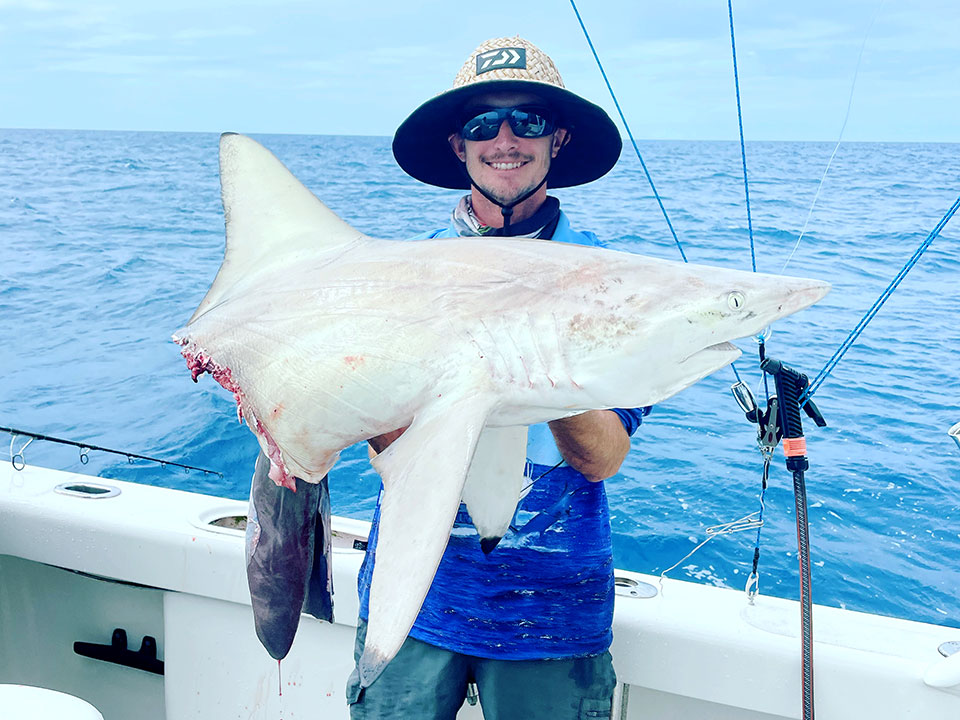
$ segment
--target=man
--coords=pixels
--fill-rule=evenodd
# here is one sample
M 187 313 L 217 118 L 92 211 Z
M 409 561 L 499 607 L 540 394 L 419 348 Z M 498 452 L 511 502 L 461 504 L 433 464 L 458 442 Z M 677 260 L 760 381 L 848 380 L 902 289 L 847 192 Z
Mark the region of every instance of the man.
M 643 410 L 596 410 L 530 428 L 525 490 L 510 530 L 495 548 L 483 548 L 463 505 L 421 612 L 400 652 L 370 687 L 361 688 L 357 671 L 348 681 L 347 694 L 352 718 L 454 718 L 469 691 L 476 687 L 486 720 L 609 717 L 615 682 L 609 651 L 614 593 L 610 528 L 603 480 L 617 472 L 629 448 L 629 439 L 647 412 Z M 529 42 L 516 37 L 485 42 L 469 57 L 450 90 L 421 105 L 399 128 L 392 144 L 397 162 L 411 176 L 434 186 L 470 189 L 454 211 L 451 227 L 421 237 L 500 235 L 543 238 L 589 245 L 598 243 L 594 234 L 575 232 L 546 188 L 579 185 L 604 175 L 618 159 L 622 139 L 604 110 L 566 90 L 550 58 Z M 359 582 L 361 604 L 356 657 L 362 653 L 379 519 L 378 506 Z M 402 429 L 370 440 L 373 451 L 380 452 L 403 433 Z

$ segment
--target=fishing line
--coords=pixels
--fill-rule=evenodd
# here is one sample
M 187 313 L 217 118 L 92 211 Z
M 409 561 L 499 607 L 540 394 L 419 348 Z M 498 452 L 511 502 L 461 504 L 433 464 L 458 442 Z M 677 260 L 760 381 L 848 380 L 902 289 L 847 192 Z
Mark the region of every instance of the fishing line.
M 735 86 L 739 135 L 743 176 L 743 180 L 750 246 L 752 271 L 757 272 L 755 245 L 752 223 L 752 217 L 749 192 L 748 175 L 743 127 L 742 108 L 736 48 L 732 0 L 728 0 L 728 14 L 730 31 L 731 49 Z M 759 501 L 760 509 L 750 515 L 756 515 L 756 535 L 751 573 L 748 577 L 745 590 L 751 604 L 759 588 L 759 576 L 758 571 L 760 552 L 760 541 L 763 524 L 763 514 L 765 507 L 765 493 L 767 488 L 772 450 L 766 449 L 758 442 L 763 459 L 762 483 Z M 766 339 L 773 331 L 769 327 L 756 337 L 761 359 L 763 359 Z M 763 380 L 764 394 L 769 405 L 770 396 L 766 373 L 761 373 Z M 738 383 L 742 382 L 738 372 L 734 369 Z
M 570 0 L 571 4 L 586 40 L 594 57 L 609 92 L 612 98 L 620 118 L 625 128 L 631 143 L 658 204 L 684 262 L 689 262 L 659 194 L 640 152 L 629 125 L 621 108 L 615 93 L 605 71 L 587 30 L 574 0 Z
M 851 84 L 846 111 L 837 141 L 824 170 L 819 182 L 812 202 L 795 245 L 780 270 L 781 275 L 798 249 L 803 238 L 810 221 L 828 172 L 840 146 L 851 111 L 854 92 L 865 47 L 872 28 L 884 5 L 886 0 L 881 0 L 865 32 L 858 56 L 855 70 Z
M 17 470 L 22 470 L 25 466 L 23 458 L 23 452 L 34 439 L 76 447 L 80 449 L 80 462 L 85 465 L 88 461 L 87 454 L 89 450 L 104 452 L 124 456 L 131 462 L 135 459 L 145 460 L 158 463 L 162 466 L 173 466 L 182 468 L 186 470 L 194 470 L 209 474 L 216 475 L 223 478 L 223 473 L 167 460 L 99 446 L 86 443 L 81 443 L 69 440 L 8 427 L 0 427 L 0 431 L 11 433 L 11 461 Z M 15 438 L 20 435 L 32 438 L 20 450 L 15 456 L 13 453 L 13 443 Z
M 749 603 L 753 604 L 755 597 L 759 590 L 759 578 L 760 540 L 763 523 L 763 514 L 765 510 L 765 494 L 768 487 L 769 473 L 773 453 L 773 449 L 766 451 L 761 447 L 763 458 L 762 482 L 760 495 L 757 528 L 751 572 L 745 586 L 745 590 Z
M 670 219 L 650 173 L 639 149 L 629 125 L 606 73 L 574 0 L 570 1 L 582 31 L 592 53 L 636 154 L 659 207 L 672 235 L 683 262 L 689 262 L 681 243 Z M 746 162 L 744 154 L 743 162 L 744 170 L 745 193 L 747 197 L 748 224 L 750 233 L 751 253 L 753 260 L 753 268 L 756 272 L 756 264 L 754 255 L 752 225 L 750 217 L 749 195 L 746 183 Z M 740 112 L 739 82 L 737 78 L 736 60 L 734 55 L 734 70 L 737 89 L 738 117 Z M 741 144 L 743 149 L 742 119 L 740 124 Z M 732 8 L 731 11 L 731 40 L 733 43 L 732 26 Z M 736 375 L 736 367 L 731 364 Z
M 855 342 L 866 327 L 887 300 L 897 288 L 910 270 L 916 265 L 920 258 L 933 242 L 960 207 L 960 196 L 954 203 L 889 284 L 844 341 L 827 362 L 800 398 L 801 406 L 805 405 Z
M 765 359 L 765 346 L 762 337 L 759 342 L 760 367 L 765 373 L 775 375 L 779 403 L 778 417 L 772 419 L 782 430 L 784 452 L 787 457 L 787 469 L 792 470 L 797 523 L 798 555 L 800 562 L 801 653 L 802 683 L 801 707 L 803 720 L 814 720 L 812 605 L 806 492 L 803 473 L 808 467 L 806 452 L 799 413 L 799 395 L 806 387 L 807 377 L 778 362 Z M 755 248 L 749 199 L 748 180 L 736 53 L 732 0 L 728 0 L 728 9 L 734 72 L 743 174 L 751 252 L 752 268 L 756 272 Z M 765 452 L 763 447 L 764 425 L 770 418 L 764 421 L 756 410 L 756 418 L 760 431 L 758 435 L 764 457 L 763 480 L 752 569 L 747 581 L 746 589 L 748 600 L 752 603 L 759 584 L 758 567 L 762 521 L 763 499 L 767 484 L 772 447 Z M 776 445 L 779 433 L 774 432 L 772 444 Z M 812 402 L 807 410 L 811 412 L 816 409 Z M 822 424 L 822 417 L 818 417 L 817 425 Z
M 705 531 L 706 537 L 682 558 L 671 566 L 661 572 L 660 577 L 660 583 L 661 591 L 663 581 L 668 573 L 676 568 L 692 556 L 711 540 L 718 536 L 727 535 L 756 529 L 757 531 L 762 525 L 762 505 L 761 510 L 752 512 L 736 520 L 707 527 Z
M 752 270 L 757 272 L 754 235 L 753 234 L 751 209 L 748 182 L 748 177 L 744 138 L 739 79 L 737 61 L 732 4 L 732 0 L 728 0 L 728 10 L 735 88 L 739 134 L 742 163 L 743 179 L 750 246 Z
M 743 127 L 742 110 L 733 16 L 732 0 L 728 0 L 728 11 L 733 69 L 734 75 L 740 147 L 742 164 L 743 180 L 750 247 L 752 272 L 757 272 L 755 245 L 752 223 L 752 215 L 750 202 L 747 165 Z M 765 340 L 772 331 L 769 327 L 756 336 L 762 357 Z M 769 392 L 767 388 L 765 374 L 763 374 L 765 394 L 769 401 Z M 738 383 L 742 382 L 738 372 L 733 364 L 732 365 Z

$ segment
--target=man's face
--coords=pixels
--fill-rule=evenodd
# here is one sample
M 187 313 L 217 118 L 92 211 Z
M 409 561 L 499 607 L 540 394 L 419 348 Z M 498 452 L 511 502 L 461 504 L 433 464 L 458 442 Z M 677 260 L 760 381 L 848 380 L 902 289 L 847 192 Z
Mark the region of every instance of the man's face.
M 539 138 L 518 138 L 513 132 L 508 122 L 503 121 L 497 136 L 489 140 L 477 141 L 464 140 L 458 133 L 450 134 L 449 139 L 451 147 L 460 160 L 466 163 L 466 168 L 474 183 L 500 202 L 508 205 L 541 183 L 549 170 L 550 162 L 559 152 L 568 131 L 560 127 L 550 135 Z M 531 105 L 543 107 L 545 103 L 534 94 L 509 92 L 478 95 L 470 100 L 463 113 L 465 117 L 493 108 Z

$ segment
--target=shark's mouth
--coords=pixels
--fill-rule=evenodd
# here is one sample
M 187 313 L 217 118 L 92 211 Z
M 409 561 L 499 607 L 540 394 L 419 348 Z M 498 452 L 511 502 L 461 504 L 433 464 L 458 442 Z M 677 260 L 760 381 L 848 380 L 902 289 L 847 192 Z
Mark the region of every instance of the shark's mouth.
M 736 360 L 743 353 L 738 347 L 730 342 L 725 342 L 727 341 L 707 346 L 693 353 L 682 360 L 680 365 L 693 364 L 701 364 L 707 367 L 718 369 L 727 365 Z
M 734 352 L 740 353 L 739 348 L 730 342 L 724 342 L 715 344 L 707 347 L 699 352 L 711 351 Z

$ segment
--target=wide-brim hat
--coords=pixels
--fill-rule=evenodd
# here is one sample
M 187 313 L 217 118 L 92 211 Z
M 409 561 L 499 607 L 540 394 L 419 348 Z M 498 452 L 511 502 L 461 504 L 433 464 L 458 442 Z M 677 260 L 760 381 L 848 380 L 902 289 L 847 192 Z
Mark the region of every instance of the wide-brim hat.
M 454 189 L 469 189 L 470 182 L 461 162 L 451 149 L 448 140 L 450 134 L 458 131 L 464 107 L 472 96 L 491 92 L 520 92 L 536 94 L 557 115 L 558 126 L 569 129 L 569 140 L 551 162 L 546 185 L 551 188 L 562 188 L 590 182 L 606 174 L 618 160 L 623 142 L 616 126 L 603 109 L 566 89 L 552 60 L 533 44 L 519 37 L 492 39 L 480 45 L 471 55 L 456 76 L 452 88 L 423 103 L 398 127 L 393 140 L 394 156 L 402 169 L 414 178 L 431 185 Z

